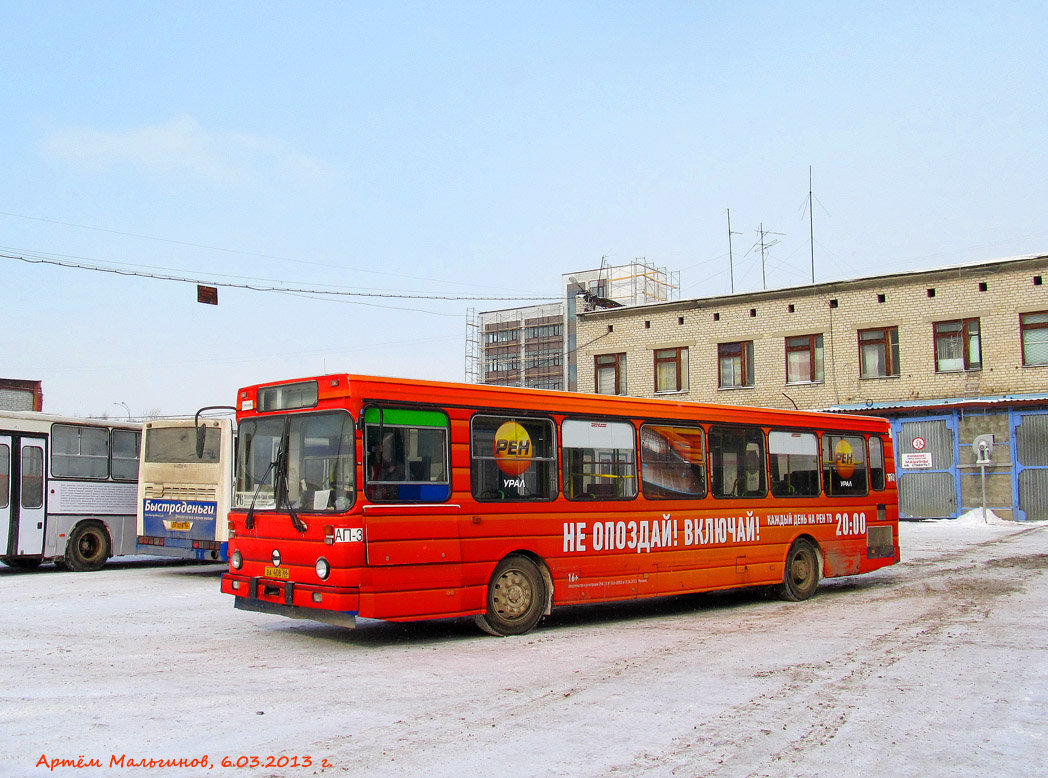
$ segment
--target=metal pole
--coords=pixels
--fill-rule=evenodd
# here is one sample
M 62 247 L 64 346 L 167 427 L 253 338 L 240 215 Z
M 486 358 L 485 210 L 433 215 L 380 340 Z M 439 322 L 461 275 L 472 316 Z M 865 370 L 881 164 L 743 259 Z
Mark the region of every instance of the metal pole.
M 986 480 L 986 463 L 982 462 L 980 465 L 981 471 L 982 501 L 982 515 L 984 523 L 988 523 L 987 516 Z
M 734 294 L 733 265 L 732 242 L 731 240 L 732 234 L 730 219 L 730 209 L 727 209 L 728 236 L 729 238 L 729 262 L 730 284 L 731 293 Z

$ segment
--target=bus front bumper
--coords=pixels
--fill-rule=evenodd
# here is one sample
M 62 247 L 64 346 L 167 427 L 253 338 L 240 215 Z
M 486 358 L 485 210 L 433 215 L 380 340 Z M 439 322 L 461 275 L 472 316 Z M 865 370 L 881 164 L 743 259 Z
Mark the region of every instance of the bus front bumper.
M 226 573 L 222 575 L 221 592 L 235 596 L 234 606 L 238 609 L 288 617 L 298 619 L 307 619 L 350 628 L 354 627 L 359 607 L 359 595 L 357 589 L 312 585 L 305 585 L 289 581 L 281 581 L 258 577 L 250 577 Z

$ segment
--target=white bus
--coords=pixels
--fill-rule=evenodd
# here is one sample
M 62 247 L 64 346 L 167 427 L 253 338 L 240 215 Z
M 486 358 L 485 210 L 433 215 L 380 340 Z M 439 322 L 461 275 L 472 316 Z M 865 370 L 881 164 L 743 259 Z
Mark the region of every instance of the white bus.
M 141 424 L 57 416 L 35 412 L 0 411 L 0 561 L 9 566 L 30 568 L 47 561 L 75 571 L 99 570 L 109 557 L 136 553 L 135 520 L 135 500 Z
M 235 437 L 233 420 L 226 418 L 208 418 L 197 421 L 187 418 L 150 421 L 144 425 L 137 502 L 137 544 L 139 553 L 199 560 L 227 561 L 228 515 L 232 483 Z

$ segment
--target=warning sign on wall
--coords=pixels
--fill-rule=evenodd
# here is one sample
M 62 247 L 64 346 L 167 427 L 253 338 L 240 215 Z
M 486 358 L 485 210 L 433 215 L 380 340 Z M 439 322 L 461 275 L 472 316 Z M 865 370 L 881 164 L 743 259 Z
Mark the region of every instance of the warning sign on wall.
M 931 453 L 925 453 L 903 453 L 901 456 L 901 464 L 903 469 L 928 469 L 932 468 L 932 462 Z

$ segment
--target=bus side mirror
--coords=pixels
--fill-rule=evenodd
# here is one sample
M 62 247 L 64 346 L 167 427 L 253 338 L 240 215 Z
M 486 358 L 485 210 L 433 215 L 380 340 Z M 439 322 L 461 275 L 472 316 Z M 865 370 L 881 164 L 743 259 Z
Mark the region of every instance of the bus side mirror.
M 231 406 L 206 406 L 197 411 L 194 418 L 194 424 L 196 432 L 196 454 L 199 459 L 203 459 L 206 433 L 206 426 L 200 422 L 200 416 L 202 412 L 210 410 L 219 410 L 236 411 L 236 408 Z

